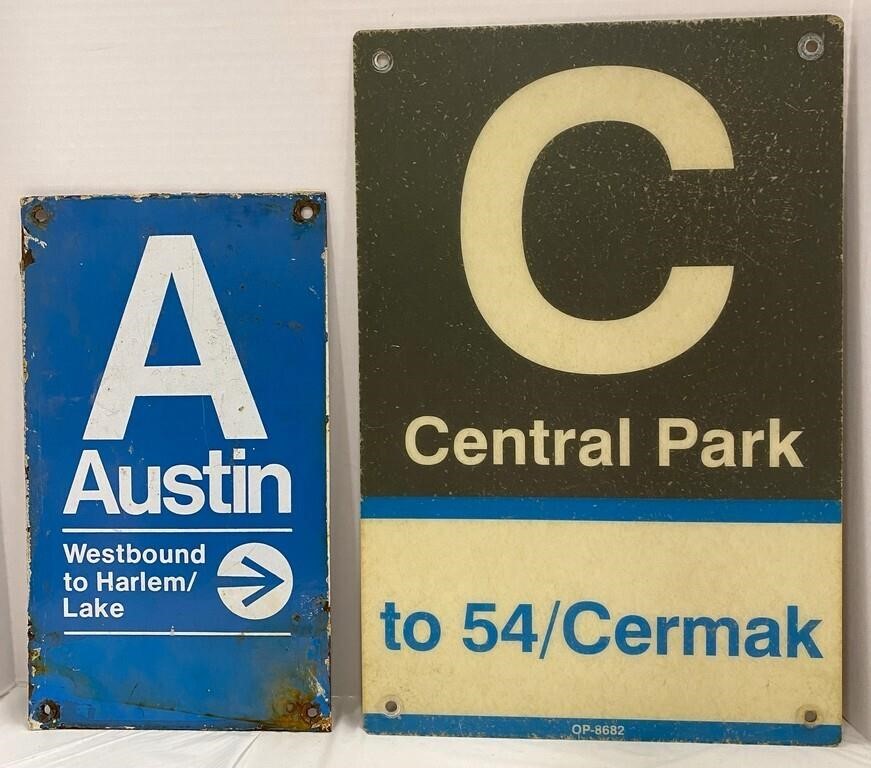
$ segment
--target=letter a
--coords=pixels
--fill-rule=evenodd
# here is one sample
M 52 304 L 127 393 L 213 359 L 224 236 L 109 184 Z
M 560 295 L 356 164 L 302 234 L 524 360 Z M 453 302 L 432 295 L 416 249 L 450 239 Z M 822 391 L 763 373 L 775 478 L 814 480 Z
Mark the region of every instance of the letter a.
M 211 396 L 225 439 L 255 439 L 267 436 L 196 243 L 192 235 L 161 235 L 148 238 L 84 434 L 84 439 L 120 439 L 124 437 L 135 399 L 142 396 Z M 200 365 L 146 366 L 146 360 L 171 278 L 174 280 Z

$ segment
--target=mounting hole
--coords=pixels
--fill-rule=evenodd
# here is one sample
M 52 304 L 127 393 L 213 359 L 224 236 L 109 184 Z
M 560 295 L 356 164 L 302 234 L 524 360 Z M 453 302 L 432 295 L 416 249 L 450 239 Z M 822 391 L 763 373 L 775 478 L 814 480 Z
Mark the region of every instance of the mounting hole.
M 389 697 L 384 701 L 383 706 L 384 712 L 388 717 L 395 718 L 399 717 L 401 713 L 401 709 L 399 701 L 394 697 Z
M 374 70 L 380 73 L 387 73 L 393 68 L 394 60 L 391 53 L 382 49 L 378 49 L 372 56 L 371 63 Z
M 810 61 L 814 61 L 818 59 L 823 55 L 824 49 L 824 40 L 818 33 L 807 33 L 800 38 L 797 45 L 797 49 L 799 54 L 802 59 Z
M 42 723 L 49 723 L 58 720 L 60 715 L 60 707 L 56 702 L 47 699 L 39 703 L 36 710 L 36 719 Z
M 40 204 L 33 208 L 30 213 L 30 217 L 37 225 L 42 226 L 48 223 L 51 217 L 48 211 Z
M 806 726 L 810 727 L 816 724 L 818 719 L 818 714 L 816 710 L 812 709 L 806 709 L 803 714 L 803 721 Z
M 298 199 L 294 206 L 293 213 L 293 219 L 299 223 L 308 223 L 314 220 L 317 216 L 320 210 L 320 204 L 313 200 L 307 199 Z
M 310 705 L 306 710 L 306 715 L 308 719 L 313 720 L 319 716 L 320 712 L 319 708 L 314 705 Z

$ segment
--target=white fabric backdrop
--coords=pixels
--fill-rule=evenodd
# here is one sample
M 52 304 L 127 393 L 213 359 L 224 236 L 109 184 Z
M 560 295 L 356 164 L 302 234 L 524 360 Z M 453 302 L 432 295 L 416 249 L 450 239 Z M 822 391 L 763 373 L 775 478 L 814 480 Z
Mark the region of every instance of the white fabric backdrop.
M 871 224 L 869 68 L 871 61 L 871 9 L 867 0 L 819 2 L 807 0 L 541 0 L 527 3 L 502 0 L 256 0 L 244 3 L 227 0 L 84 0 L 34 3 L 0 0 L 0 445 L 0 511 L 6 558 L 0 560 L 0 649 L 0 691 L 8 678 L 5 658 L 11 642 L 17 679 L 26 680 L 26 573 L 22 422 L 18 198 L 24 195 L 66 193 L 121 193 L 163 191 L 287 191 L 323 188 L 330 196 L 332 448 L 332 564 L 334 689 L 339 695 L 356 695 L 359 683 L 357 512 L 359 455 L 351 37 L 360 28 L 457 25 L 834 12 L 845 18 L 852 33 L 848 152 L 849 454 L 846 565 L 847 659 L 847 714 L 860 730 L 871 736 L 871 657 L 868 652 L 871 530 L 863 474 L 871 459 L 861 438 L 871 422 L 871 412 L 860 396 L 871 373 L 866 357 L 871 315 L 863 300 L 871 286 L 871 272 L 861 263 Z
M 6 587 L 7 581 L 7 569 L 5 561 L 5 548 L 3 544 L 2 526 L 0 529 L 0 585 L 0 636 L 0 695 L 7 691 L 13 684 L 15 680 L 14 657 L 13 659 L 11 615 L 9 609 L 9 592 Z
M 744 745 L 573 741 L 371 736 L 359 729 L 360 711 L 352 699 L 334 698 L 335 729 L 332 734 L 224 732 L 55 730 L 32 733 L 23 728 L 21 714 L 25 710 L 26 689 L 20 686 L 0 701 L 0 768 L 93 768 L 99 766 L 134 768 L 334 768 L 388 768 L 392 766 L 422 768 L 496 768 L 532 766 L 539 768 L 730 768 L 855 768 L 871 766 L 871 744 L 846 725 L 843 741 L 837 748 L 821 747 L 748 746 Z

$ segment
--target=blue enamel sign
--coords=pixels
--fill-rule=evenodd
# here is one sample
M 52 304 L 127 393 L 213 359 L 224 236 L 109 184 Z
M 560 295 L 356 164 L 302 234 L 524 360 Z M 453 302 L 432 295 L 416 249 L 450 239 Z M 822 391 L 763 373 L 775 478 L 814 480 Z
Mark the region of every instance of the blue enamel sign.
M 329 730 L 329 603 L 327 569 L 326 200 L 318 195 L 200 195 L 26 199 L 22 208 L 25 315 L 25 386 L 30 529 L 30 723 L 35 727 L 112 727 Z

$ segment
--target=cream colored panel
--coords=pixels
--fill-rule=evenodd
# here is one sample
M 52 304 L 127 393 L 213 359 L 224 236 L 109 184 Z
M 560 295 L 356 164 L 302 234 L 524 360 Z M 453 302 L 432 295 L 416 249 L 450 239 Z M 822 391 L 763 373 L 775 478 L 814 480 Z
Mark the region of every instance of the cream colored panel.
M 816 710 L 819 723 L 841 724 L 841 640 L 840 525 L 830 524 L 703 524 L 616 522 L 379 520 L 363 519 L 363 593 L 364 712 L 380 712 L 386 698 L 399 700 L 403 713 L 507 715 L 694 720 L 783 723 L 800 722 L 806 709 Z M 694 656 L 683 655 L 680 630 L 671 630 L 667 655 L 657 655 L 653 646 L 641 655 L 625 655 L 613 642 L 599 655 L 580 655 L 566 646 L 562 620 L 570 603 L 595 600 L 609 609 L 612 621 L 599 621 L 588 615 L 578 623 L 579 634 L 587 644 L 612 630 L 621 615 L 735 617 L 742 631 L 738 656 L 727 656 L 726 632 L 720 629 L 716 656 L 705 656 L 704 631 L 697 630 Z M 472 653 L 462 643 L 467 602 L 496 603 L 494 618 L 500 629 L 518 603 L 531 603 L 537 640 L 531 653 L 522 653 L 519 642 L 499 642 L 487 653 Z M 389 600 L 404 619 L 412 611 L 428 611 L 440 619 L 441 639 L 432 651 L 386 650 L 382 611 Z M 744 653 L 745 624 L 750 618 L 769 616 L 780 621 L 783 657 L 754 659 Z M 810 658 L 801 647 L 796 658 L 786 658 L 787 605 L 797 605 L 800 625 L 811 619 L 822 619 L 811 635 L 824 658 Z M 544 660 L 539 658 L 543 637 L 555 600 L 562 604 Z M 428 634 L 419 626 L 419 640 Z

